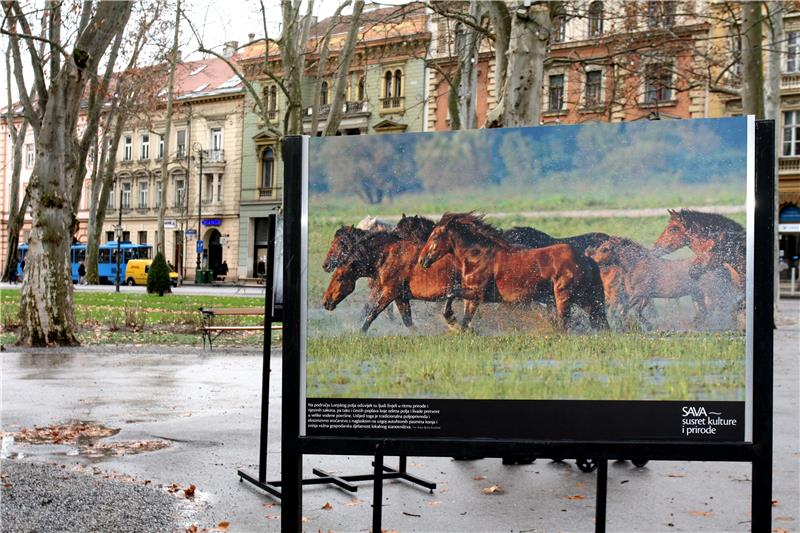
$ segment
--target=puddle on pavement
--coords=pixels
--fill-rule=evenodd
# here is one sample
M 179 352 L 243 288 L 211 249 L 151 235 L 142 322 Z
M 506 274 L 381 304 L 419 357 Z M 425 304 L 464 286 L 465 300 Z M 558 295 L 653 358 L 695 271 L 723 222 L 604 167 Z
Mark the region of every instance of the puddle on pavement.
M 51 455 L 83 456 L 93 461 L 109 457 L 117 457 L 161 450 L 171 446 L 171 442 L 164 439 L 131 441 L 116 441 L 98 442 L 102 439 L 115 436 L 120 432 L 120 428 L 111 428 L 94 422 L 73 420 L 62 424 L 40 427 L 35 425 L 33 429 L 23 428 L 16 432 L 2 432 L 2 443 L 0 447 L 0 459 L 19 459 L 29 455 Z

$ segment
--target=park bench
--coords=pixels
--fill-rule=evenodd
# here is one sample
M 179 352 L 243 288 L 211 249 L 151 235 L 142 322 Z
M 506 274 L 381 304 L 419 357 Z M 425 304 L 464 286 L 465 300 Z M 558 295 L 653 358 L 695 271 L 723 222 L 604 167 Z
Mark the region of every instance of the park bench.
M 241 326 L 215 325 L 215 318 L 222 316 L 264 316 L 264 307 L 234 308 L 209 308 L 201 307 L 199 310 L 202 316 L 203 324 L 202 328 L 203 344 L 204 349 L 208 340 L 209 349 L 213 351 L 213 341 L 225 332 L 238 331 L 263 331 L 264 325 L 249 325 Z M 271 330 L 281 330 L 282 326 L 279 324 L 273 324 Z

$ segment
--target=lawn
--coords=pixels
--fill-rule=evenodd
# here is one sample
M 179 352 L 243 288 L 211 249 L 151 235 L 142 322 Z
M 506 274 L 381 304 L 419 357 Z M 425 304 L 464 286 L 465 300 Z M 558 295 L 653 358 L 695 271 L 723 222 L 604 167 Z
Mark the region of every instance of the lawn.
M 694 400 L 744 400 L 744 336 L 695 333 L 652 335 L 638 333 L 585 335 L 581 336 L 560 334 L 532 335 L 511 333 L 492 336 L 457 334 L 434 336 L 396 336 L 370 337 L 351 335 L 310 339 L 307 366 L 308 397 L 514 399 Z
M 78 339 L 83 344 L 131 344 L 202 345 L 200 330 L 202 323 L 198 307 L 263 307 L 263 298 L 219 296 L 189 296 L 172 294 L 162 297 L 146 294 L 134 294 L 74 291 L 73 295 Z M 0 305 L 2 317 L 0 339 L 3 344 L 11 344 L 16 341 L 17 335 L 20 290 L 10 289 L 0 292 Z M 259 332 L 239 332 L 226 335 L 222 343 L 226 346 L 261 346 L 263 335 Z M 216 324 L 235 325 L 255 325 L 263 323 L 259 316 L 235 316 L 218 318 Z

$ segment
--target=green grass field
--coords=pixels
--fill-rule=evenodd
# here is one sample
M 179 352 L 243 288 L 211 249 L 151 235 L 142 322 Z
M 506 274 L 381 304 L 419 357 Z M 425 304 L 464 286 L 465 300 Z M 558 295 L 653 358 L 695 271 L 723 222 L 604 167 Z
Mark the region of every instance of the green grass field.
M 742 337 L 705 334 L 650 335 L 609 333 L 596 335 L 530 335 L 520 334 L 489 336 L 454 334 L 438 336 L 395 336 L 373 337 L 349 335 L 311 339 L 308 346 L 307 379 L 309 397 L 415 398 L 518 399 L 581 399 L 660 400 L 695 399 L 744 400 L 744 343 Z
M 208 296 L 186 296 L 173 294 L 162 297 L 145 294 L 130 294 L 107 292 L 74 291 L 75 317 L 78 329 L 77 336 L 81 344 L 133 344 L 202 345 L 200 330 L 202 323 L 198 307 L 263 307 L 263 298 Z M 0 340 L 3 344 L 13 344 L 16 340 L 20 292 L 17 288 L 0 292 L 1 325 Z M 263 335 L 259 332 L 238 332 L 219 339 L 222 346 L 261 346 Z M 230 325 L 252 325 L 264 323 L 258 315 L 237 317 L 220 317 L 215 323 Z

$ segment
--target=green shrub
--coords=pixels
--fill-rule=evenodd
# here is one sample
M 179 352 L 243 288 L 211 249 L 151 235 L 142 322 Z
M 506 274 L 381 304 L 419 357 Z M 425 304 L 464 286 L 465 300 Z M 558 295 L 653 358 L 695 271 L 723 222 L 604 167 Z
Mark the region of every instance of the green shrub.
M 162 253 L 158 253 L 153 260 L 148 273 L 147 284 L 147 293 L 157 293 L 160 297 L 165 293 L 171 292 L 171 283 L 169 275 L 170 270 Z

